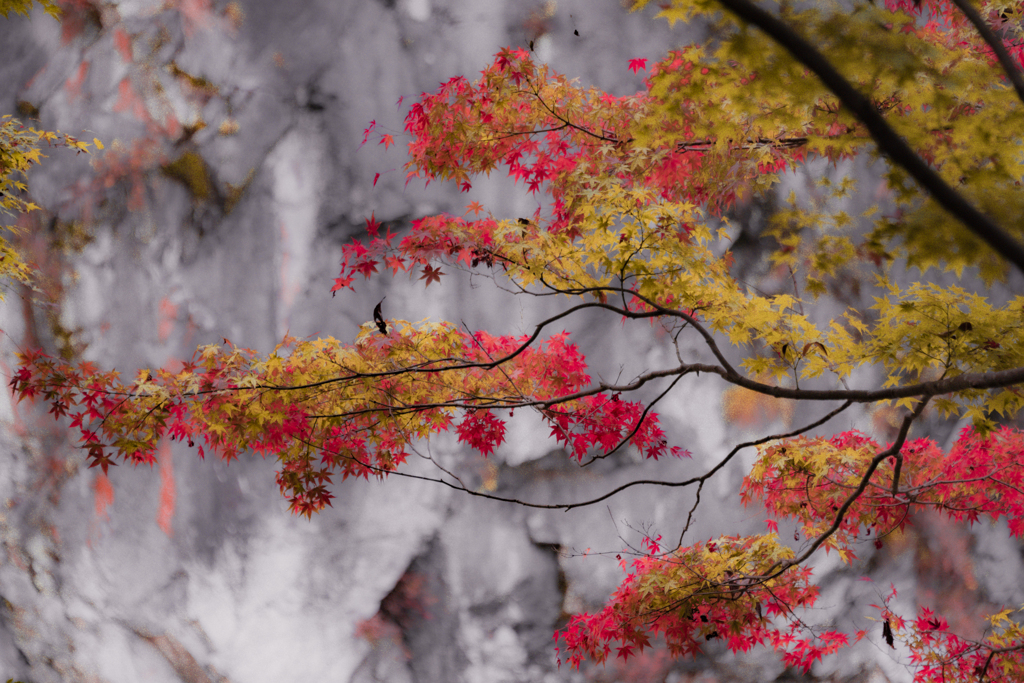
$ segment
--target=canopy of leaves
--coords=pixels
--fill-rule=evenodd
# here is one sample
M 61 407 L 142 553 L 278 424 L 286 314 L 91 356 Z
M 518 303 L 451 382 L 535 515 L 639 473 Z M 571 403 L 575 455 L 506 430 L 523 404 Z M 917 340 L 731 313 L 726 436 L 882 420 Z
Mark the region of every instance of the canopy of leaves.
M 660 635 L 675 655 L 692 654 L 712 638 L 737 651 L 768 646 L 803 671 L 850 642 L 847 634 L 806 624 L 801 614 L 818 596 L 805 562 L 823 547 L 851 563 L 858 546 L 910 524 L 914 509 L 938 509 L 956 520 L 1007 519 L 1014 536 L 1024 530 L 1020 458 L 1024 437 L 1013 425 L 1024 401 L 1024 296 L 989 297 L 974 277 L 991 284 L 1024 264 L 1022 109 L 1022 2 L 969 5 L 967 0 L 758 7 L 747 0 L 677 0 L 661 6 L 669 22 L 707 21 L 715 40 L 671 51 L 646 71 L 645 91 L 624 98 L 581 86 L 519 49 L 504 48 L 474 82 L 457 76 L 413 103 L 406 118 L 409 178 L 450 181 L 469 191 L 475 178 L 501 168 L 538 199 L 532 217 L 495 217 L 474 201 L 465 215 L 420 216 L 400 235 L 368 218 L 366 238 L 346 243 L 334 293 L 350 290 L 360 278 L 406 273 L 431 285 L 456 268 L 500 277 L 520 294 L 563 297 L 569 304 L 521 337 L 496 336 L 449 323 L 387 319 L 380 304 L 353 342 L 287 339 L 267 358 L 231 344 L 204 346 L 181 369 L 140 372 L 133 380 L 30 350 L 11 382 L 22 398 L 42 397 L 77 432 L 93 466 L 151 462 L 162 439 L 180 440 L 229 460 L 251 451 L 279 459 L 278 484 L 295 512 L 309 516 L 331 503 L 335 478 L 396 475 L 417 441 L 453 428 L 459 440 L 486 457 L 505 440 L 507 410 L 536 409 L 568 456 L 583 465 L 627 447 L 650 459 L 689 454 L 667 440 L 654 408 L 687 375 L 705 372 L 746 393 L 825 404 L 828 414 L 811 424 L 737 446 L 708 471 L 676 485 L 701 488 L 745 446 L 760 448 L 740 498 L 768 509 L 769 533 L 666 546 L 653 537 L 636 559 L 621 561 L 627 577 L 602 611 L 574 616 L 559 635 L 567 662 L 632 656 Z M 878 605 L 886 642 L 898 637 L 910 647 L 919 681 L 1024 678 L 1024 633 L 1008 611 L 993 616 L 986 640 L 964 641 L 931 612 L 906 622 L 889 610 Z M 785 172 L 864 157 L 886 160 L 874 207 L 856 216 L 836 208 L 859 188 L 852 176 L 818 181 L 813 202 L 793 196 L 771 217 L 769 271 L 793 286 L 764 292 L 736 275 L 729 210 L 755 198 L 773 197 Z M 583 355 L 560 328 L 566 318 L 591 309 L 631 324 L 654 325 L 676 347 L 674 360 L 618 382 L 594 380 Z M 814 431 L 855 404 L 889 405 L 900 419 L 889 444 L 854 431 L 823 436 Z M 948 452 L 911 430 L 930 405 L 944 416 L 971 421 Z M 836 303 L 820 296 L 855 288 L 874 292 L 873 303 L 833 314 Z M 953 287 L 905 279 L 910 268 L 948 270 Z M 781 518 L 798 523 L 806 542 L 792 548 L 775 533 Z M 682 339 L 704 344 L 703 358 L 684 360 Z M 456 479 L 446 471 L 437 481 L 479 496 Z M 566 508 L 594 503 L 606 497 L 541 506 Z M 633 72 L 647 69 L 646 60 L 631 60 Z M 642 388 L 655 398 L 634 401 Z

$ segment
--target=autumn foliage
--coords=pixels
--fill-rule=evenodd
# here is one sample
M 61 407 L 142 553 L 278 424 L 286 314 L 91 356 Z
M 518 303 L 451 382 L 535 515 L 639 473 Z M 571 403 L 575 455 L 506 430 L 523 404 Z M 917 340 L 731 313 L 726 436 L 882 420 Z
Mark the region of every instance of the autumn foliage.
M 1024 631 L 1011 609 L 993 615 L 984 640 L 957 637 L 942 617 L 923 608 L 917 618 L 900 617 L 888 608 L 894 592 L 871 608 L 882 632 L 849 634 L 805 623 L 819 592 L 806 560 L 824 550 L 848 562 L 913 522 L 915 511 L 931 508 L 960 523 L 1005 519 L 1014 538 L 1024 533 L 1024 438 L 1015 421 L 1024 402 L 1024 296 L 990 296 L 989 285 L 1020 277 L 1024 166 L 1021 2 L 972 5 L 966 0 L 859 2 L 845 8 L 678 0 L 661 7 L 668 22 L 705 20 L 717 40 L 675 49 L 653 64 L 634 58 L 627 68 L 645 75 L 645 90 L 624 98 L 580 86 L 520 49 L 504 48 L 476 80 L 456 76 L 411 104 L 406 119 L 408 180 L 450 181 L 467 192 L 476 177 L 501 169 L 538 199 L 538 211 L 527 217 L 496 217 L 474 201 L 463 215 L 420 216 L 406 231 L 367 218 L 367 235 L 347 244 L 332 292 L 344 294 L 366 278 L 407 274 L 430 286 L 455 269 L 493 275 L 522 294 L 560 295 L 570 303 L 525 336 L 497 336 L 441 321 L 368 320 L 354 341 L 287 339 L 267 358 L 231 344 L 204 346 L 180 368 L 141 372 L 133 378 L 29 350 L 10 382 L 21 398 L 41 398 L 75 431 L 93 466 L 151 463 L 167 437 L 228 461 L 252 452 L 279 460 L 278 484 L 295 512 L 308 516 L 331 504 L 333 482 L 398 473 L 416 442 L 447 430 L 484 458 L 496 451 L 516 410 L 536 410 L 568 457 L 582 465 L 627 447 L 652 460 L 690 455 L 681 445 L 669 443 L 654 408 L 688 374 L 716 375 L 735 395 L 822 404 L 818 421 L 743 444 L 687 484 L 698 491 L 744 447 L 757 447 L 757 457 L 739 492 L 745 506 L 763 506 L 769 516 L 766 534 L 700 539 L 684 546 L 648 537 L 641 552 L 620 558 L 626 577 L 600 612 L 574 615 L 557 635 L 561 660 L 573 664 L 636 655 L 659 638 L 674 656 L 693 655 L 713 639 L 738 652 L 769 647 L 802 671 L 864 636 L 908 646 L 918 681 L 1024 680 Z M 863 155 L 886 159 L 873 207 L 856 216 L 842 209 L 859 188 L 853 175 L 818 179 L 813 200 L 785 197 L 764 229 L 773 246 L 763 270 L 776 279 L 774 289 L 761 290 L 737 274 L 730 211 L 776 194 L 780 178 L 792 169 L 839 165 Z M 590 310 L 656 329 L 670 345 L 697 338 L 706 349 L 701 359 L 668 363 L 619 382 L 598 381 L 562 327 L 566 318 Z M 822 435 L 818 429 L 853 406 L 886 407 L 897 420 L 885 440 L 855 431 Z M 924 416 L 970 420 L 948 450 L 918 431 Z M 949 287 L 911 278 L 930 269 L 949 271 Z M 389 148 L 396 140 L 371 123 L 362 136 Z M 870 304 L 836 309 L 853 292 L 870 292 Z M 798 527 L 793 544 L 780 539 L 777 524 L 785 520 Z

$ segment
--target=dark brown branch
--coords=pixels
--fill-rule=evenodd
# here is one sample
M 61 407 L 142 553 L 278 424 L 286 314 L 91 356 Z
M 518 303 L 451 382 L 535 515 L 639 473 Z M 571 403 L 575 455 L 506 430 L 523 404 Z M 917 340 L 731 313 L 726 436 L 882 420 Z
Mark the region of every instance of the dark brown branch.
M 763 394 L 785 399 L 823 401 L 849 401 L 853 403 L 868 403 L 912 397 L 926 397 L 973 389 L 986 389 L 1010 386 L 1024 382 L 1024 367 L 1003 371 L 967 374 L 935 381 L 877 390 L 828 389 L 824 390 L 798 389 L 763 384 L 739 375 L 734 375 L 715 365 L 694 363 L 681 365 L 672 369 L 654 371 L 641 375 L 628 384 L 620 385 L 600 383 L 585 390 L 545 400 L 470 399 L 418 404 L 394 411 L 398 413 L 412 413 L 435 408 L 480 408 L 479 400 L 490 400 L 489 408 L 508 409 L 531 407 L 546 408 L 604 392 L 632 392 L 655 379 L 696 372 L 717 374 L 732 384 Z M 323 414 L 315 417 L 339 417 L 379 411 L 378 407 L 341 414 Z M 417 371 L 420 372 L 441 372 L 441 369 Z M 259 387 L 273 389 L 282 387 Z M 462 369 L 461 366 L 447 369 Z M 378 373 L 382 375 L 397 373 Z
M 736 445 L 726 456 L 707 472 L 700 476 L 677 482 L 658 480 L 633 480 L 617 487 L 595 498 L 574 503 L 550 504 L 535 503 L 469 489 L 461 484 L 457 485 L 442 479 L 413 474 L 379 467 L 349 455 L 334 453 L 381 475 L 390 475 L 438 483 L 458 491 L 474 496 L 502 502 L 506 502 L 530 508 L 568 510 L 589 506 L 603 501 L 633 486 L 644 485 L 671 487 L 684 487 L 696 484 L 701 484 L 723 468 L 741 450 L 772 441 L 798 436 L 824 424 L 851 406 L 852 402 L 848 401 L 816 421 L 786 433 L 771 435 Z
M 1007 370 L 964 374 L 932 381 L 874 390 L 840 389 L 803 389 L 775 386 L 758 382 L 740 374 L 728 363 L 709 331 L 697 320 L 685 312 L 662 307 L 631 290 L 629 294 L 652 306 L 652 311 L 632 311 L 600 302 L 586 302 L 567 309 L 537 324 L 534 331 L 524 343 L 506 356 L 484 362 L 470 362 L 452 358 L 430 360 L 414 366 L 373 373 L 356 373 L 301 385 L 257 385 L 254 389 L 280 391 L 302 390 L 362 379 L 379 379 L 406 374 L 433 373 L 471 369 L 492 369 L 517 357 L 537 340 L 545 327 L 578 311 L 589 308 L 605 309 L 634 320 L 664 316 L 677 317 L 691 324 L 701 335 L 721 365 L 699 363 L 683 364 L 671 369 L 650 372 L 625 385 L 600 384 L 582 391 L 542 401 L 502 401 L 496 398 L 494 407 L 509 408 L 538 406 L 547 408 L 562 403 L 607 391 L 630 392 L 653 379 L 692 372 L 717 374 L 731 384 L 777 398 L 818 401 L 851 401 L 855 403 L 868 403 L 905 398 L 947 394 L 973 389 L 993 389 L 1024 383 L 1024 366 Z M 181 397 L 191 398 L 228 391 L 251 390 L 247 387 L 221 387 L 201 390 Z M 459 401 L 448 401 L 440 403 L 422 404 L 411 407 L 412 411 L 437 407 L 468 407 L 466 403 Z M 597 287 L 571 292 L 578 293 L 606 291 L 618 292 L 621 288 Z M 103 391 L 104 394 L 134 397 L 132 392 Z M 438 362 L 452 365 L 437 367 Z M 322 415 L 318 417 L 337 417 L 337 415 Z
M 736 446 L 714 467 L 702 476 L 690 481 L 689 483 L 697 482 L 698 486 L 695 502 L 688 514 L 686 522 L 680 534 L 680 538 L 677 547 L 681 547 L 683 538 L 690 527 L 694 514 L 700 501 L 700 495 L 704 482 L 720 470 L 742 449 L 759 445 L 772 441 L 790 438 L 803 434 L 824 424 L 851 406 L 853 402 L 847 401 L 818 420 L 800 428 L 784 434 L 763 437 L 755 441 L 743 443 Z
M 594 456 L 586 462 L 581 463 L 581 467 L 585 467 L 601 459 L 606 458 L 617 452 L 624 446 L 634 437 L 655 405 L 667 395 L 685 375 L 685 372 L 676 376 L 665 389 L 645 406 L 632 429 L 620 439 L 618 443 L 611 449 L 602 454 Z
M 894 453 L 895 461 L 893 473 L 893 479 L 891 491 L 893 497 L 896 497 L 899 491 L 899 484 L 903 460 L 902 454 L 900 449 L 902 445 Z M 921 415 L 931 397 L 925 396 L 919 402 L 911 414 L 906 417 L 901 432 L 901 439 L 905 439 L 905 433 L 904 428 L 908 429 L 911 422 Z M 902 440 L 898 440 L 902 444 Z
M 738 144 L 731 144 L 730 149 L 749 150 L 766 147 L 771 147 L 779 149 L 795 149 L 805 146 L 808 142 L 808 138 L 804 136 L 796 136 L 794 137 L 764 138 L 748 139 Z M 683 152 L 694 151 L 710 151 L 716 148 L 716 140 L 709 138 L 704 139 L 678 143 L 676 149 Z
M 850 400 L 857 403 L 867 403 L 911 397 L 940 395 L 974 389 L 989 389 L 1010 386 L 1024 382 L 1024 366 L 1008 370 L 961 374 L 957 376 L 933 381 L 875 390 L 855 390 L 849 389 L 817 390 L 780 387 L 762 384 L 741 376 L 731 376 L 720 368 L 711 370 L 733 384 L 764 394 L 779 398 L 806 400 Z

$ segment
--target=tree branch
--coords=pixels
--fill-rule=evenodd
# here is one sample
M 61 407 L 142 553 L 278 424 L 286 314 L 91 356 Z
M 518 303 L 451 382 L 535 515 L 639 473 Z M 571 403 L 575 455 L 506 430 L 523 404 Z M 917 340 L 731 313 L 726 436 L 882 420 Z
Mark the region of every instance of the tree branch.
M 800 564 L 808 559 L 830 537 L 839 529 L 848 510 L 853 504 L 865 491 L 875 470 L 886 458 L 894 456 L 899 458 L 911 425 L 916 418 L 920 416 L 928 400 L 921 400 L 913 412 L 905 417 L 895 441 L 889 448 L 877 454 L 870 463 L 858 486 L 840 507 L 831 526 L 826 531 L 819 535 L 803 553 L 793 559 L 778 563 L 778 572 L 768 571 L 769 576 L 775 576 L 792 567 Z

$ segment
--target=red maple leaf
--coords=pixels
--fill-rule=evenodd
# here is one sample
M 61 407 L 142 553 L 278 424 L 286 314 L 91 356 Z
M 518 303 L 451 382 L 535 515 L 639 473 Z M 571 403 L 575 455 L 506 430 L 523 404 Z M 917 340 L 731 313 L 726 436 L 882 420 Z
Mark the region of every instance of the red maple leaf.
M 645 58 L 639 58 L 635 59 L 629 59 L 629 69 L 635 73 L 638 73 L 639 70 L 646 70 L 646 64 L 648 60 Z
M 371 132 L 373 131 L 376 125 L 376 121 L 372 119 L 368 128 L 364 129 L 364 133 L 362 141 L 360 146 L 365 145 Z
M 353 282 L 353 277 L 349 276 L 342 276 L 335 279 L 334 284 L 331 289 L 332 297 L 338 290 L 351 287 L 351 283 Z
M 405 261 L 400 257 L 390 255 L 385 258 L 386 266 L 396 274 L 401 270 L 405 270 Z
M 491 454 L 504 441 L 506 429 L 505 423 L 496 417 L 489 411 L 478 411 L 467 414 L 465 418 L 456 428 L 459 441 L 468 444 L 485 456 Z
M 88 459 L 92 461 L 88 468 L 91 468 L 99 466 L 102 470 L 106 476 L 109 466 L 115 466 L 118 464 L 113 461 L 110 455 L 106 454 L 104 448 L 98 444 L 85 444 L 89 448 Z
M 394 142 L 393 137 L 388 134 L 383 134 L 378 144 L 384 144 L 386 151 Z
M 370 275 L 377 272 L 376 265 L 379 262 L 372 260 L 364 260 L 355 265 L 355 270 L 359 272 L 369 279 Z
M 366 219 L 367 231 L 372 237 L 377 237 L 378 235 L 379 228 L 381 224 L 375 220 L 375 214 L 373 211 L 370 218 Z
M 474 254 L 472 250 L 467 248 L 459 249 L 458 256 L 456 263 L 465 262 L 467 267 L 472 267 L 474 258 Z
M 435 281 L 440 282 L 440 278 L 444 273 L 428 264 L 424 268 L 423 273 L 419 279 L 426 280 L 426 286 L 428 286 Z

